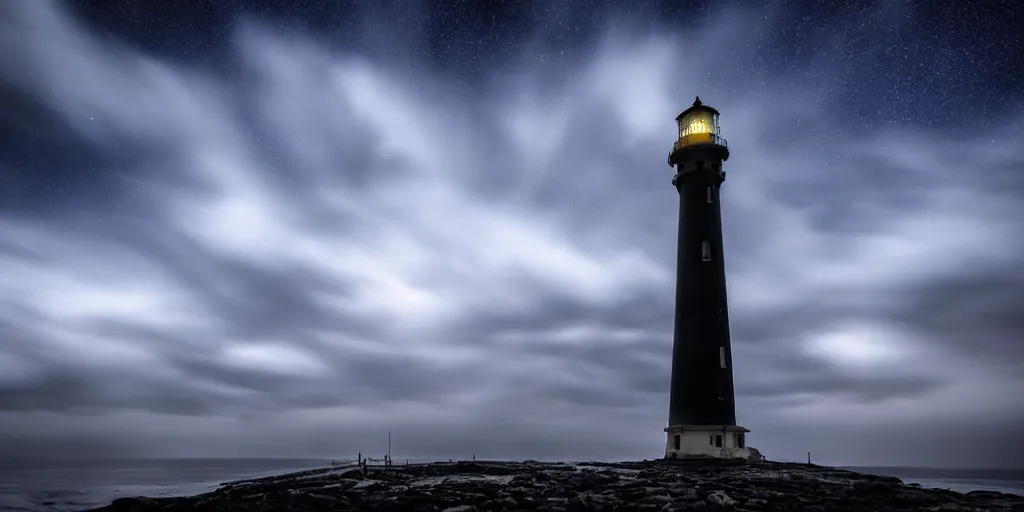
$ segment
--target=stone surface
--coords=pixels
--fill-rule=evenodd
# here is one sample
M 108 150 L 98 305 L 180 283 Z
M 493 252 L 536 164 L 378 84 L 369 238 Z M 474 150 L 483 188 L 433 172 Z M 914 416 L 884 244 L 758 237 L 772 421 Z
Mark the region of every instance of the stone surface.
M 654 512 L 748 510 L 799 511 L 1002 511 L 1024 511 L 1024 497 L 990 492 L 958 493 L 903 484 L 899 479 L 861 474 L 830 468 L 790 463 L 755 463 L 739 460 L 681 459 L 622 463 L 463 462 L 377 468 L 329 468 L 267 478 L 223 484 L 217 491 L 198 496 L 175 498 L 121 498 L 95 512 L 220 511 L 230 512 L 323 511 L 493 512 L 529 510 L 585 512 L 649 511 Z

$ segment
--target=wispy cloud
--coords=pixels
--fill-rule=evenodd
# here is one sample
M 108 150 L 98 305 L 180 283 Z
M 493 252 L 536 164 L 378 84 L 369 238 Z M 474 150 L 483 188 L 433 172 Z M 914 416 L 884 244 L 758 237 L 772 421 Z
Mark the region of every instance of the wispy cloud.
M 176 62 L 100 35 L 50 1 L 4 3 L 0 11 L 0 82 L 7 92 L 49 111 L 95 156 L 88 169 L 68 153 L 56 159 L 64 181 L 116 179 L 109 196 L 42 213 L 0 208 L 0 429 L 7 453 L 102 453 L 332 456 L 379 446 L 381 430 L 393 428 L 408 456 L 657 456 L 667 412 L 677 205 L 665 157 L 673 136 L 672 117 L 698 93 L 720 110 L 732 150 L 723 199 L 740 420 L 769 457 L 798 457 L 809 449 L 835 463 L 1012 464 L 997 453 L 952 450 L 937 456 L 929 444 L 893 456 L 890 428 L 898 424 L 926 440 L 937 421 L 961 430 L 934 429 L 934 439 L 972 440 L 974 417 L 1010 433 L 1024 424 L 1014 392 L 1023 385 L 1021 183 L 1024 155 L 1017 131 L 983 129 L 952 134 L 912 125 L 865 126 L 836 115 L 841 93 L 820 77 L 842 72 L 842 62 L 812 60 L 816 81 L 755 71 L 763 50 L 750 42 L 754 17 L 734 9 L 708 18 L 713 30 L 671 33 L 612 24 L 588 53 L 552 63 L 523 58 L 474 88 L 367 53 L 329 50 L 311 37 L 281 32 L 258 18 L 240 18 L 231 40 L 237 69 L 222 71 Z M 22 175 L 33 160 L 52 158 L 27 145 L 22 158 L 0 163 L 0 177 Z M 856 443 L 814 434 L 823 428 L 857 428 Z M 1019 111 L 991 126 L 1019 125 Z

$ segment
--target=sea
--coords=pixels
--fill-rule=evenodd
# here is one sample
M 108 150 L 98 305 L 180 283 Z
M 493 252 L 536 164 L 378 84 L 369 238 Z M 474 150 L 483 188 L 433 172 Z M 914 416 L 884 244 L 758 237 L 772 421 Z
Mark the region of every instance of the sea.
M 923 487 L 945 489 L 962 493 L 974 491 L 992 491 L 1013 494 L 1024 497 L 1024 469 L 952 469 L 909 467 L 874 467 L 857 466 L 841 468 L 864 473 L 885 476 L 893 476 L 899 478 L 906 484 L 916 483 Z
M 37 459 L 33 460 L 0 460 L 0 512 L 72 512 L 103 506 L 120 497 L 141 496 L 161 497 L 195 495 L 214 490 L 220 483 L 330 466 L 330 460 L 308 459 Z M 897 477 L 908 483 L 917 483 L 923 487 L 947 489 L 964 493 L 976 490 L 998 491 L 1024 496 L 1024 470 L 945 469 L 902 467 L 843 467 L 858 472 Z
M 139 459 L 64 459 L 0 460 L 0 512 L 62 512 L 79 511 L 108 505 L 116 498 L 138 496 L 160 497 L 197 495 L 214 490 L 222 483 L 330 466 L 330 460 L 306 459 Z

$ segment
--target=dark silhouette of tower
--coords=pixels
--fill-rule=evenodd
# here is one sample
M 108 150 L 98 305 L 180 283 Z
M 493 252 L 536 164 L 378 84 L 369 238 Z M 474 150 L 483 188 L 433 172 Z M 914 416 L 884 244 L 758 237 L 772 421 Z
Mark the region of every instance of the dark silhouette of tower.
M 666 457 L 705 455 L 720 457 L 747 457 L 750 453 L 746 447 L 744 435 L 748 430 L 736 425 L 732 364 L 724 259 L 720 188 L 726 177 L 721 164 L 729 158 L 728 143 L 720 134 L 718 111 L 701 103 L 699 98 L 677 117 L 678 137 L 668 158 L 668 164 L 677 170 L 671 182 L 677 188 L 680 198 L 675 319 L 669 415 Z

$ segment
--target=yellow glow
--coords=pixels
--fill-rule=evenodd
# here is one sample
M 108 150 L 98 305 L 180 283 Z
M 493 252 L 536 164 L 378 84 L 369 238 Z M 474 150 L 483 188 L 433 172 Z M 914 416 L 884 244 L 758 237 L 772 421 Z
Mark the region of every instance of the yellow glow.
M 696 144 L 715 143 L 718 135 L 718 129 L 717 116 L 711 112 L 705 111 L 696 111 L 688 114 L 679 120 L 678 124 L 679 130 L 679 137 L 678 146 L 682 146 Z
M 692 119 L 687 130 L 689 134 L 702 133 L 711 133 L 711 129 L 709 125 L 705 123 L 703 119 Z

